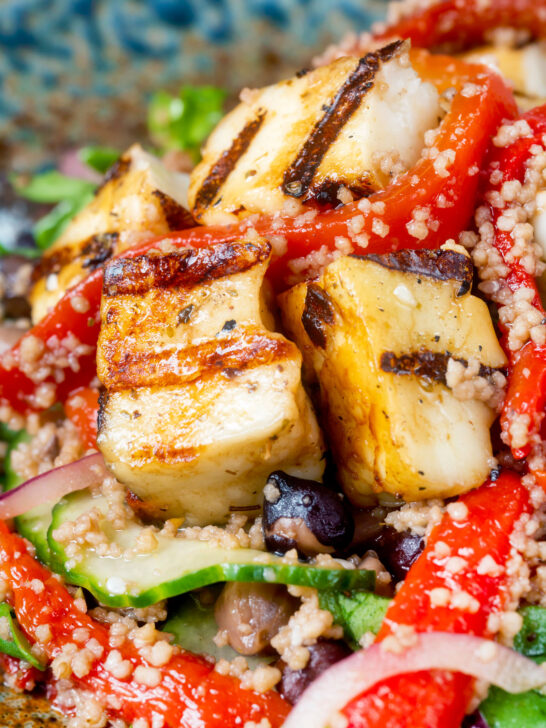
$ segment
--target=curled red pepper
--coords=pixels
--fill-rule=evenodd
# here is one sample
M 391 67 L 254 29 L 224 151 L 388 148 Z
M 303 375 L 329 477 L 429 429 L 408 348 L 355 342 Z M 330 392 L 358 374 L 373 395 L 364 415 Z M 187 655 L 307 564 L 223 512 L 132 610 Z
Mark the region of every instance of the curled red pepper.
M 506 600 L 506 566 L 511 550 L 510 537 L 521 516 L 531 511 L 528 492 L 514 473 L 505 472 L 494 482 L 489 482 L 459 499 L 457 505 L 464 508 L 461 513 L 446 513 L 429 537 L 426 548 L 411 568 L 400 590 L 389 607 L 377 639 L 382 640 L 405 627 L 419 632 L 442 631 L 489 636 L 488 619 L 491 614 L 502 610 Z M 435 671 L 396 676 L 381 683 L 354 700 L 343 711 L 351 728 L 459 728 L 472 694 L 473 679 L 463 674 Z M 457 568 L 449 566 L 451 558 L 460 559 Z M 479 567 L 485 557 L 489 567 Z
M 294 260 L 304 261 L 298 268 L 300 278 L 305 276 L 306 262 L 315 254 L 323 255 L 335 253 L 340 239 L 350 241 L 356 253 L 384 253 L 405 248 L 436 248 L 464 229 L 473 213 L 479 172 L 490 138 L 503 118 L 515 116 L 516 108 L 512 94 L 498 75 L 479 66 L 442 56 L 432 56 L 425 51 L 414 51 L 411 58 L 421 76 L 434 84 L 442 92 L 452 87 L 455 91 L 450 109 L 440 125 L 434 144 L 434 156 L 421 158 L 413 168 L 385 189 L 375 193 L 366 201 L 349 203 L 337 209 L 319 213 L 312 219 L 303 223 L 298 218 L 263 216 L 251 223 L 247 220 L 235 225 L 191 228 L 165 238 L 172 246 L 199 247 L 236 240 L 247 235 L 250 225 L 258 234 L 268 238 L 281 237 L 286 241 L 286 251 L 272 261 L 267 275 L 278 290 L 287 287 L 295 278 Z M 100 268 L 68 292 L 48 315 L 32 329 L 2 360 L 0 367 L 0 397 L 20 413 L 41 409 L 40 400 L 35 397 L 37 382 L 26 374 L 21 364 L 22 342 L 33 336 L 47 346 L 54 334 L 61 340 L 70 335 L 80 342 L 94 346 L 97 338 L 102 272 Z M 54 387 L 57 401 L 64 401 L 71 390 L 88 384 L 94 374 L 94 354 L 79 358 L 79 371 L 64 370 L 65 379 L 57 383 L 55 370 L 43 380 Z M 158 244 L 154 241 L 127 252 L 124 256 L 143 254 Z M 447 164 L 434 166 L 439 154 Z M 82 313 L 81 299 L 89 307 Z
M 99 405 L 99 394 L 98 390 L 90 387 L 80 387 L 71 393 L 64 404 L 64 407 L 66 415 L 76 428 L 80 436 L 80 439 L 85 448 L 96 448 L 97 432 L 97 420 Z
M 51 636 L 42 646 L 49 660 L 53 660 L 68 644 L 74 644 L 74 632 L 78 629 L 85 630 L 94 643 L 96 654 L 88 672 L 79 676 L 72 674 L 71 678 L 76 685 L 91 693 L 104 707 L 110 719 L 118 718 L 130 724 L 138 718 L 144 718 L 150 726 L 154 724 L 154 715 L 162 717 L 166 728 L 239 728 L 249 721 L 258 723 L 266 718 L 273 728 L 279 728 L 291 707 L 275 692 L 258 693 L 241 688 L 239 680 L 216 672 L 212 664 L 203 658 L 184 651 L 174 655 L 164 666 L 157 668 L 148 663 L 129 639 L 116 647 L 120 658 L 130 664 L 130 674 L 123 678 L 115 677 L 105 664 L 110 651 L 109 629 L 78 609 L 73 598 L 52 574 L 28 553 L 26 542 L 16 534 L 10 533 L 5 523 L 0 520 L 0 576 L 10 586 L 10 602 L 14 609 L 19 624 L 31 642 L 36 642 L 40 626 L 48 625 Z M 150 685 L 159 675 L 160 679 L 156 685 Z
M 399 21 L 388 25 L 374 36 L 378 40 L 396 37 L 410 39 L 415 46 L 426 48 L 444 48 L 448 46 L 450 50 L 460 50 L 484 43 L 495 28 L 508 28 L 526 32 L 530 38 L 546 38 L 546 15 L 544 3 L 540 0 L 489 0 L 483 3 L 476 0 L 440 0 L 403 18 Z
M 524 268 L 519 258 L 512 259 L 511 254 L 515 244 L 511 232 L 503 229 L 498 220 L 506 210 L 493 204 L 495 193 L 499 194 L 503 185 L 515 181 L 523 184 L 528 164 L 536 147 L 545 148 L 543 138 L 546 133 L 546 106 L 540 106 L 526 113 L 518 120 L 526 122 L 529 131 L 522 136 L 517 134 L 513 142 L 501 147 L 492 146 L 488 161 L 482 204 L 488 209 L 494 232 L 494 244 L 509 272 L 504 280 L 512 294 L 522 289 L 528 289 L 533 292 L 531 303 L 546 323 L 546 312 L 542 304 L 534 276 Z M 505 439 L 512 445 L 512 454 L 518 459 L 526 457 L 531 451 L 533 442 L 540 440 L 540 433 L 546 401 L 546 345 L 540 345 L 531 340 L 516 351 L 508 349 L 510 363 L 507 396 L 505 400 L 501 417 L 501 424 Z M 516 422 L 527 423 L 528 438 L 525 446 L 514 441 L 512 423 Z
M 286 252 L 273 258 L 267 275 L 277 290 L 283 290 L 295 280 L 294 261 L 318 253 L 334 253 L 340 238 L 351 242 L 354 252 L 363 254 L 392 252 L 401 249 L 436 248 L 465 228 L 473 213 L 479 173 L 491 137 L 503 118 L 513 117 L 517 111 L 513 96 L 498 74 L 485 70 L 483 66 L 470 64 L 445 56 L 432 56 L 424 50 L 411 53 L 412 63 L 421 77 L 435 85 L 439 92 L 455 89 L 451 107 L 439 127 L 434 144 L 435 153 L 430 158 L 422 157 L 410 170 L 384 189 L 373 194 L 363 202 L 353 202 L 336 209 L 319 213 L 311 220 L 304 222 L 297 218 L 272 218 L 264 215 L 251 223 L 244 221 L 236 225 L 193 228 L 170 238 L 175 245 L 198 245 L 225 242 L 239 238 L 251 227 L 266 238 L 277 236 L 286 240 Z M 440 154 L 452 160 L 445 171 L 434 163 Z M 416 229 L 420 211 L 426 221 L 424 232 Z M 353 231 L 358 219 L 358 234 Z

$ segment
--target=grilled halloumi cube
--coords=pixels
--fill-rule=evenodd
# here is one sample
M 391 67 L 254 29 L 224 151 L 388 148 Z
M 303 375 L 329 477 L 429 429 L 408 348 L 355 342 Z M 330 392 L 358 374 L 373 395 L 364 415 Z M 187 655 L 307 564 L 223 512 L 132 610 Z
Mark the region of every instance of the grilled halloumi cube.
M 520 106 L 525 110 L 542 104 L 546 102 L 546 42 L 536 42 L 517 48 L 500 45 L 485 46 L 471 50 L 463 55 L 463 59 L 473 62 L 484 63 L 498 70 L 506 79 L 512 83 Z
M 403 251 L 391 255 L 341 258 L 329 265 L 318 281 L 299 284 L 279 297 L 285 327 L 302 351 L 305 363 L 318 380 L 320 411 L 346 495 L 357 505 L 371 504 L 375 494 L 386 493 L 409 500 L 453 496 L 481 484 L 490 472 L 491 444 L 489 430 L 496 412 L 484 402 L 473 398 L 463 399 L 446 385 L 456 371 L 459 378 L 466 373 L 465 365 L 470 363 L 483 378 L 490 377 L 499 384 L 504 379 L 497 369 L 506 363 L 485 303 L 471 294 L 472 264 L 463 248 L 456 246 L 435 251 Z
M 107 391 L 101 403 L 98 445 L 114 475 L 144 501 L 149 512 L 159 516 L 183 516 L 188 524 L 207 524 L 225 521 L 233 509 L 258 513 L 267 476 L 278 467 L 297 476 L 320 479 L 323 471 L 321 434 L 310 403 L 301 383 L 301 356 L 295 344 L 264 326 L 262 285 L 271 250 L 267 243 L 242 242 L 196 250 L 186 249 L 164 254 L 112 260 L 106 267 L 102 303 L 102 325 L 98 347 L 98 376 Z
M 73 220 L 53 246 L 45 253 L 35 271 L 36 281 L 31 296 L 33 322 L 39 321 L 62 296 L 64 292 L 116 252 L 120 252 L 146 239 L 190 226 L 194 223 L 187 209 L 188 176 L 167 170 L 159 159 L 146 152 L 138 145 L 133 145 L 118 161 L 107 174 L 95 197 Z
M 195 218 L 203 224 L 229 223 L 252 213 L 270 213 L 281 210 L 289 198 L 339 204 L 337 194 L 342 185 L 360 197 L 388 184 L 394 171 L 409 167 L 420 156 L 425 131 L 436 126 L 442 114 L 437 92 L 431 84 L 422 81 L 410 65 L 406 44 L 398 41 L 361 59 L 346 57 L 283 82 L 244 94 L 242 103 L 223 119 L 209 138 L 204 148 L 202 162 L 192 171 L 189 195 L 190 207 Z

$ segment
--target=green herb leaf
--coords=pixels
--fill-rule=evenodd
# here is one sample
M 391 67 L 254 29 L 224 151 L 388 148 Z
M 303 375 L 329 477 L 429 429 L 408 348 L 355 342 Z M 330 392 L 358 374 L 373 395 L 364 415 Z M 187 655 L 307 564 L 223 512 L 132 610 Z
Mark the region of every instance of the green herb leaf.
M 45 670 L 45 664 L 41 661 L 32 653 L 30 644 L 18 626 L 15 617 L 8 604 L 0 601 L 0 636 L 0 652 L 25 661 L 38 669 Z
M 93 198 L 93 193 L 94 185 L 91 189 L 86 191 L 78 197 L 70 199 L 65 199 L 60 202 L 46 215 L 35 224 L 33 231 L 37 246 L 42 250 L 48 248 L 62 233 L 73 217 L 89 203 Z
M 211 86 L 183 86 L 178 95 L 173 96 L 165 91 L 157 91 L 151 99 L 148 110 L 148 126 L 150 135 L 153 141 L 164 150 L 177 149 L 189 151 L 197 162 L 199 155 L 199 148 L 209 134 L 223 116 L 223 109 L 226 93 L 223 89 Z
M 368 591 L 354 591 L 347 594 L 327 590 L 319 592 L 319 601 L 321 609 L 327 609 L 333 614 L 335 623 L 343 627 L 346 640 L 357 650 L 359 641 L 366 632 L 378 633 L 385 614 L 391 600 Z
M 91 193 L 97 185 L 89 181 L 66 176 L 55 169 L 33 176 L 27 184 L 20 185 L 16 177 L 11 180 L 18 194 L 31 201 L 39 203 L 57 203 L 67 200 L 75 200 Z
M 531 691 L 519 694 L 511 694 L 495 687 L 491 687 L 487 699 L 481 704 L 479 709 L 490 728 L 546 728 L 546 697 L 535 691 Z
M 114 148 L 102 146 L 87 146 L 82 148 L 78 151 L 78 155 L 81 161 L 91 168 L 102 174 L 103 174 L 120 158 L 120 152 Z
M 518 694 L 511 694 L 492 686 L 487 698 L 479 707 L 490 728 L 546 728 L 546 695 L 534 690 Z M 546 609 L 539 606 L 527 606 L 520 610 L 523 620 L 523 627 L 514 639 L 514 649 L 537 662 L 546 662 Z
M 514 648 L 519 652 L 526 656 L 541 662 L 546 658 L 546 609 L 539 606 L 528 606 L 520 610 L 523 620 L 523 624 L 522 628 L 515 638 L 514 643 Z
M 0 243 L 0 256 L 7 255 L 16 254 L 25 257 L 29 259 L 33 259 L 39 257 L 41 253 L 35 248 L 22 247 L 18 247 L 10 248 Z

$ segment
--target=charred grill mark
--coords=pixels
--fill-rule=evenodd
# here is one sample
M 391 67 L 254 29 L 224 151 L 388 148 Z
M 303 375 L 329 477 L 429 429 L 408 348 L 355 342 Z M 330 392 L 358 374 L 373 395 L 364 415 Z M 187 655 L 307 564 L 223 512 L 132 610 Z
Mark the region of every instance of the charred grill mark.
M 191 213 L 170 196 L 155 188 L 152 193 L 158 200 L 170 231 L 181 230 L 192 227 L 196 225 L 195 221 Z
M 304 307 L 301 318 L 302 324 L 307 334 L 314 345 L 324 349 L 326 346 L 326 325 L 331 325 L 334 321 L 334 308 L 329 296 L 320 286 L 315 283 L 308 283 Z
M 342 179 L 334 180 L 326 178 L 319 183 L 310 187 L 306 196 L 306 201 L 315 201 L 320 207 L 327 206 L 335 207 L 341 204 L 337 196 L 341 186 L 346 187 L 353 195 L 354 199 L 361 199 L 370 196 L 376 189 L 363 178 L 357 183 L 345 183 Z
M 99 434 L 106 429 L 106 422 L 107 418 L 106 413 L 106 409 L 108 405 L 109 395 L 105 389 L 101 389 L 98 402 L 99 408 L 97 418 L 97 433 Z
M 85 245 L 82 250 L 81 254 L 83 259 L 82 263 L 82 267 L 94 270 L 99 267 L 112 256 L 119 238 L 119 233 L 114 232 L 110 233 L 104 233 L 93 235 Z
M 258 132 L 265 118 L 265 112 L 260 112 L 256 118 L 247 123 L 240 133 L 233 141 L 230 147 L 221 154 L 196 194 L 194 209 L 199 211 L 209 206 L 214 200 L 218 192 L 240 159 L 246 152 L 251 142 Z
M 95 191 L 95 196 L 97 196 L 104 188 L 107 184 L 123 177 L 128 171 L 131 165 L 131 159 L 127 156 L 121 156 L 107 171 L 102 182 Z
M 109 297 L 120 295 L 141 295 L 153 288 L 167 288 L 180 287 L 189 288 L 227 276 L 243 272 L 267 260 L 270 254 L 270 246 L 266 242 L 259 245 L 248 243 L 226 243 L 203 249 L 182 248 L 179 252 L 160 255 L 147 255 L 130 258 L 115 258 L 105 268 L 103 291 L 104 296 Z
M 391 59 L 402 45 L 402 41 L 396 41 L 389 45 L 360 59 L 356 68 L 345 81 L 330 104 L 325 107 L 325 113 L 316 124 L 293 162 L 284 173 L 282 189 L 285 194 L 294 197 L 307 199 L 307 193 L 312 184 L 315 174 L 328 150 L 351 117 L 357 110 L 366 94 L 373 86 L 375 77 L 382 63 Z
M 295 345 L 281 337 L 275 337 L 262 331 L 246 331 L 241 334 L 222 341 L 210 340 L 198 345 L 157 353 L 149 350 L 137 351 L 127 348 L 120 353 L 118 340 L 103 343 L 103 355 L 107 365 L 107 371 L 102 375 L 103 383 L 110 392 L 135 387 L 168 386 L 185 384 L 219 375 L 231 379 L 238 374 L 256 367 L 268 365 L 293 356 L 295 349 Z
M 126 503 L 140 519 L 147 523 L 152 521 L 159 516 L 161 516 L 160 511 L 158 514 L 158 508 L 143 500 L 131 490 L 127 490 Z M 166 511 L 169 509 L 165 508 L 162 510 Z
M 68 245 L 62 248 L 45 253 L 34 268 L 32 274 L 32 279 L 34 283 L 48 275 L 58 273 L 69 263 L 79 263 L 83 268 L 96 269 L 113 254 L 115 244 L 119 237 L 118 233 L 102 233 L 90 237 L 78 246 Z
M 388 351 L 382 353 L 380 361 L 380 367 L 382 371 L 399 375 L 412 375 L 420 377 L 428 381 L 435 381 L 446 385 L 446 375 L 448 362 L 451 358 L 467 367 L 469 362 L 463 358 L 453 357 L 448 351 L 440 353 L 422 349 L 418 351 L 400 355 Z M 502 370 L 480 364 L 479 377 L 490 378 L 494 373 Z
M 42 278 L 49 276 L 47 275 L 58 273 L 62 268 L 73 260 L 77 255 L 71 246 L 67 246 L 57 250 L 53 250 L 44 254 L 37 263 L 33 269 L 32 274 L 32 282 L 35 283 Z
M 438 250 L 403 250 L 382 255 L 371 254 L 363 256 L 353 256 L 360 259 L 369 260 L 389 269 L 433 278 L 439 280 L 458 280 L 461 284 L 457 296 L 465 295 L 471 288 L 473 276 L 473 266 L 470 258 L 453 250 Z
M 199 448 L 191 447 L 178 446 L 174 443 L 168 442 L 152 442 L 149 444 L 143 442 L 134 445 L 131 451 L 131 455 L 134 461 L 142 463 L 150 462 L 155 463 L 180 464 L 193 462 L 199 454 Z M 146 503 L 146 513 L 149 519 L 158 518 L 165 519 L 164 513 L 168 510 L 163 503 L 147 500 Z

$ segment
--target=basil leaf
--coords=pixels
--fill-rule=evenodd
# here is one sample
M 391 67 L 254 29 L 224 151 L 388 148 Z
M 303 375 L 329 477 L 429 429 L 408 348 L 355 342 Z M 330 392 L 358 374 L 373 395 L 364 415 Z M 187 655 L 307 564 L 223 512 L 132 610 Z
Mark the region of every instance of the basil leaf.
M 517 694 L 511 694 L 495 687 L 491 687 L 487 699 L 481 704 L 479 709 L 490 728 L 546 728 L 546 696 L 534 691 Z
M 514 640 L 514 648 L 519 652 L 526 656 L 542 662 L 541 658 L 546 658 L 546 609 L 539 606 L 527 606 L 520 610 L 523 620 L 523 625 L 521 630 L 516 636 Z
M 78 197 L 71 199 L 65 199 L 60 202 L 46 215 L 35 224 L 33 231 L 37 246 L 42 250 L 48 248 L 62 233 L 73 217 L 89 203 L 93 198 L 93 191 L 88 191 Z
M 39 203 L 58 203 L 67 200 L 73 200 L 78 199 L 93 192 L 96 186 L 93 182 L 66 176 L 55 169 L 33 176 L 27 184 L 20 185 L 14 176 L 11 181 L 19 195 L 31 201 Z
M 0 601 L 0 652 L 25 661 L 40 670 L 45 670 L 45 664 L 41 661 L 32 653 L 30 644 L 18 626 L 15 617 L 8 604 Z
M 484 716 L 490 728 L 546 728 L 546 695 L 534 690 L 518 694 L 511 694 L 493 686 L 489 692 L 487 699 L 480 705 L 479 710 Z M 514 639 L 514 649 L 537 662 L 544 662 L 546 658 L 546 609 L 539 606 L 527 606 L 520 610 L 523 620 L 523 627 Z
M 183 86 L 176 97 L 164 91 L 157 91 L 151 99 L 148 110 L 148 130 L 153 141 L 164 150 L 177 149 L 189 151 L 196 160 L 199 158 L 199 149 L 201 145 L 222 117 L 226 92 L 222 89 L 212 86 Z
M 114 148 L 102 146 L 85 146 L 78 151 L 78 155 L 81 161 L 91 168 L 102 174 L 103 174 L 120 158 L 120 152 Z
M 321 609 L 326 609 L 333 614 L 335 623 L 343 627 L 345 638 L 355 650 L 359 648 L 358 642 L 366 632 L 378 633 L 389 604 L 391 600 L 368 591 L 354 591 L 347 594 L 327 590 L 319 592 L 319 601 Z
M 24 257 L 30 259 L 36 258 L 40 256 L 40 251 L 35 248 L 23 247 L 19 247 L 9 248 L 1 243 L 0 244 L 0 256 L 16 254 Z

